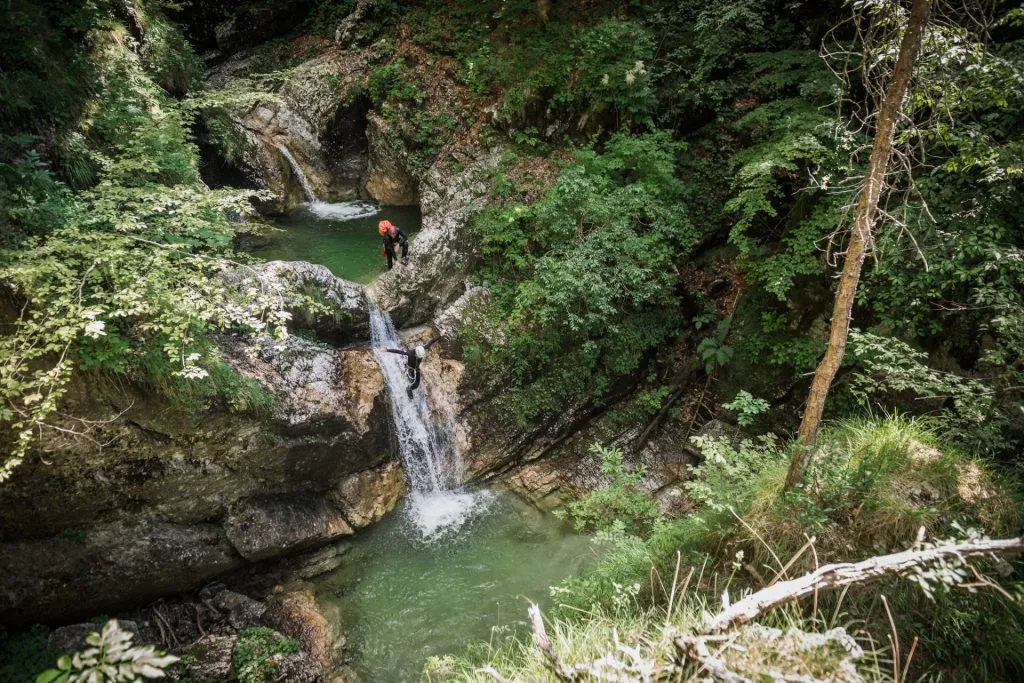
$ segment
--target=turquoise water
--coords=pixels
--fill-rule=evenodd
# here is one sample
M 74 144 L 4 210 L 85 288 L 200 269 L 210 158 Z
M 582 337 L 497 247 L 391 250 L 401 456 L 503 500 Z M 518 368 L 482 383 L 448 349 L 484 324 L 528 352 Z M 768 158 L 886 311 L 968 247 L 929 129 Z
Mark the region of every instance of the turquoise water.
M 420 680 L 423 664 L 430 655 L 463 654 L 470 644 L 491 641 L 494 626 L 498 637 L 525 628 L 529 601 L 550 605 L 549 587 L 587 567 L 595 555 L 591 538 L 573 533 L 564 523 L 525 504 L 511 493 L 483 492 L 478 509 L 453 533 L 424 539 L 412 515 L 418 514 L 406 499 L 394 513 L 356 536 L 341 568 L 317 581 L 318 598 L 341 608 L 351 665 L 364 683 L 388 683 Z
M 368 284 L 386 269 L 386 261 L 381 252 L 381 240 L 377 231 L 378 221 L 388 219 L 412 237 L 420 228 L 420 213 L 417 207 L 384 207 L 368 202 L 317 203 L 300 205 L 291 212 L 274 220 L 275 225 L 284 231 L 271 235 L 269 242 L 253 249 L 252 254 L 266 260 L 301 260 L 324 265 L 337 276 L 362 284 Z

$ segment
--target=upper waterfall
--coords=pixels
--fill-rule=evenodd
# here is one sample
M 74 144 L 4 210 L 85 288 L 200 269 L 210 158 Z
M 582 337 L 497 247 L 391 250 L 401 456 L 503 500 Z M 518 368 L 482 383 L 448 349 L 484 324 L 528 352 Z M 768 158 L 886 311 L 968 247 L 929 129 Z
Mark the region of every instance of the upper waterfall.
M 319 201 L 313 189 L 301 167 L 290 151 L 285 145 L 278 143 L 276 147 L 289 164 L 295 177 L 298 181 L 307 202 L 314 203 Z

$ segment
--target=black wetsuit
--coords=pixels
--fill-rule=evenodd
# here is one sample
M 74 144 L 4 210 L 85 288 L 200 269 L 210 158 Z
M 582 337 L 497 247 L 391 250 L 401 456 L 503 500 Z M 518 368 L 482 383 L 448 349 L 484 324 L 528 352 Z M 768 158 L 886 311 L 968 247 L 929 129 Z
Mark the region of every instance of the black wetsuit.
M 410 383 L 407 388 L 407 392 L 411 397 L 412 391 L 419 387 L 421 377 L 419 368 L 422 361 L 416 354 L 415 348 L 407 350 L 403 349 L 386 349 L 386 352 L 404 355 L 407 359 L 407 365 L 406 370 Z M 423 345 L 426 351 L 442 337 L 436 337 Z
M 394 237 L 387 233 L 383 238 L 383 245 L 387 259 L 388 270 L 392 269 L 394 258 L 395 260 L 395 249 L 396 245 L 401 247 L 403 260 L 407 257 L 408 251 L 408 237 L 401 229 L 396 227 L 396 233 Z

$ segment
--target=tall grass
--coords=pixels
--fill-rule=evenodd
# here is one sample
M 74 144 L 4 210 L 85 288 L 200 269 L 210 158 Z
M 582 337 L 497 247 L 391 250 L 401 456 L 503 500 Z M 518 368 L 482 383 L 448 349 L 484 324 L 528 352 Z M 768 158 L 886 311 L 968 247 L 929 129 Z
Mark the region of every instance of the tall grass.
M 910 547 L 923 526 L 929 539 L 954 536 L 958 528 L 977 527 L 992 536 L 1018 535 L 1021 522 L 1020 493 L 989 464 L 943 445 L 927 421 L 892 414 L 881 418 L 851 419 L 833 423 L 824 431 L 804 487 L 787 495 L 781 493 L 792 446 L 766 441 L 735 444 L 725 440 L 700 443 L 706 457 L 689 489 L 700 505 L 686 518 L 660 520 L 645 539 L 630 534 L 620 525 L 598 535 L 609 548 L 589 574 L 571 578 L 553 590 L 558 600 L 549 632 L 556 652 L 568 662 L 593 662 L 604 656 L 624 658 L 625 648 L 637 648 L 658 672 L 670 672 L 669 680 L 689 680 L 695 670 L 674 667 L 677 656 L 666 634 L 692 631 L 703 613 L 728 590 L 732 594 L 759 588 L 777 579 L 798 576 L 826 562 L 857 560 Z M 971 593 L 957 587 L 929 598 L 912 582 L 891 580 L 834 594 L 823 592 L 811 602 L 777 609 L 758 621 L 762 625 L 819 634 L 842 625 L 866 651 L 856 669 L 866 680 L 899 681 L 925 676 L 938 680 L 1024 680 L 1024 612 L 1021 600 L 1009 600 L 995 591 Z M 494 680 L 478 669 L 489 664 L 510 680 L 551 680 L 535 647 L 514 641 L 480 648 L 464 659 L 447 661 L 448 675 L 474 680 Z M 789 671 L 811 671 L 814 666 L 836 665 L 838 653 L 825 649 L 788 662 Z M 781 665 L 768 650 L 761 650 L 765 671 Z M 1005 589 L 1018 592 L 1022 574 L 1019 564 Z M 735 665 L 757 668 L 752 661 Z

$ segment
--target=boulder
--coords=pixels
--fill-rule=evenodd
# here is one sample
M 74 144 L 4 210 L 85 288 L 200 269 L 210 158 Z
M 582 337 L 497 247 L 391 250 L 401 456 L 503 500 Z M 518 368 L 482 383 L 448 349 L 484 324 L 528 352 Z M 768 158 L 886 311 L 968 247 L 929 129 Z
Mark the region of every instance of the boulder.
M 294 496 L 250 500 L 243 503 L 230 513 L 225 523 L 227 537 L 242 557 L 250 561 L 263 560 L 293 551 L 324 544 L 340 537 L 353 534 L 353 529 L 339 512 L 323 499 L 301 496 Z
M 67 655 L 71 655 L 87 647 L 86 637 L 93 633 L 100 633 L 103 624 L 87 623 L 73 624 L 56 628 L 49 636 L 47 641 L 50 649 Z M 139 629 L 136 622 L 128 620 L 118 620 L 122 630 L 130 632 L 138 636 Z
M 225 615 L 228 622 L 234 629 L 240 631 L 253 626 L 259 625 L 266 608 L 263 603 L 247 596 L 230 590 L 222 590 L 213 597 L 212 604 Z
M 267 611 L 264 617 L 265 622 L 285 635 L 298 640 L 303 653 L 307 654 L 314 665 L 319 675 L 327 675 L 341 658 L 345 642 L 343 635 L 339 630 L 340 619 L 329 621 L 321 612 L 320 607 L 314 595 L 304 583 L 289 586 L 267 599 Z
M 216 681 L 227 680 L 231 678 L 233 665 L 232 659 L 233 651 L 237 639 L 237 635 L 207 635 L 194 642 L 187 650 L 188 656 L 185 673 L 190 680 L 203 681 Z
M 330 495 L 331 500 L 342 512 L 351 525 L 356 528 L 364 527 L 375 522 L 392 510 L 406 491 L 406 484 L 403 469 L 395 462 L 390 462 L 379 468 L 355 473 L 342 480 L 335 486 Z

